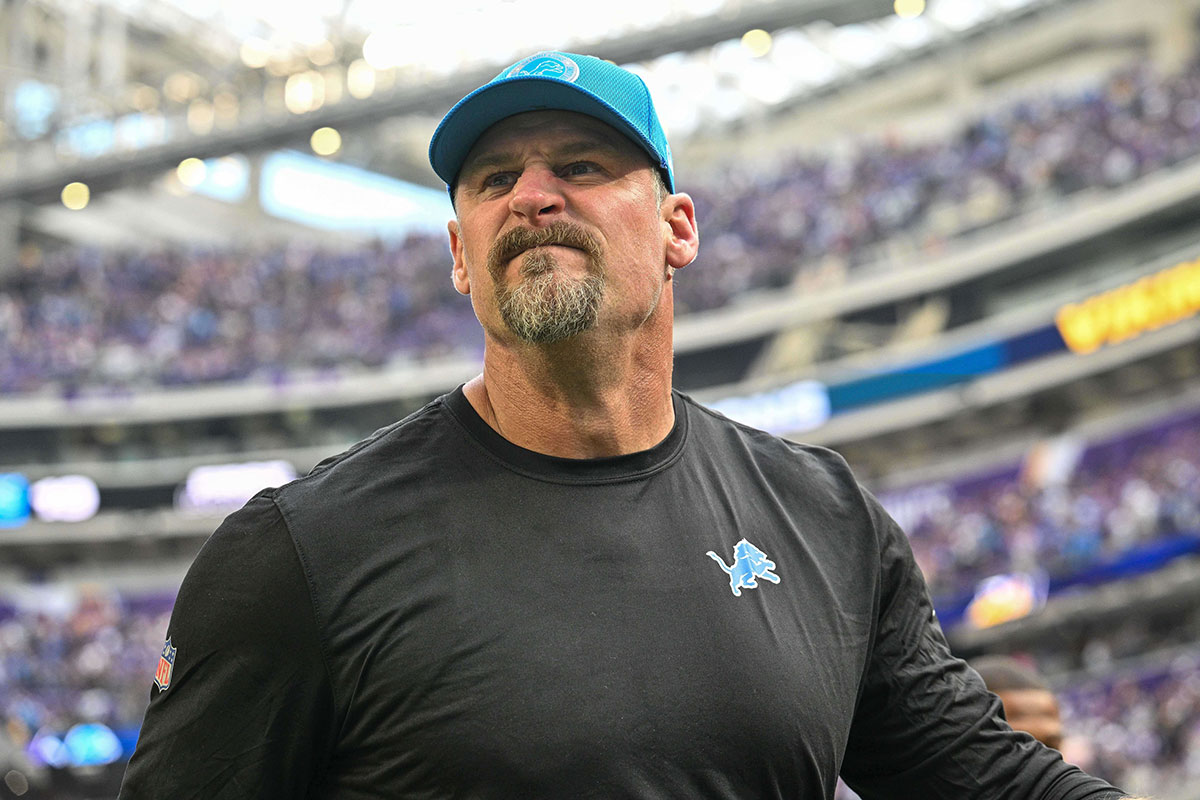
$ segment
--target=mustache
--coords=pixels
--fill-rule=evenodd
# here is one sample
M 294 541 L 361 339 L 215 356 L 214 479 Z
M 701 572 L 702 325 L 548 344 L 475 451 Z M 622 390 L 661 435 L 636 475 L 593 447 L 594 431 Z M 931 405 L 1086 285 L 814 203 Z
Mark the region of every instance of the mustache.
M 532 248 L 553 245 L 558 245 L 576 248 L 588 254 L 594 263 L 601 263 L 602 250 L 599 241 L 580 226 L 561 220 L 543 228 L 514 228 L 499 237 L 489 250 L 488 259 L 489 268 L 493 276 L 503 271 L 503 267 L 511 259 Z

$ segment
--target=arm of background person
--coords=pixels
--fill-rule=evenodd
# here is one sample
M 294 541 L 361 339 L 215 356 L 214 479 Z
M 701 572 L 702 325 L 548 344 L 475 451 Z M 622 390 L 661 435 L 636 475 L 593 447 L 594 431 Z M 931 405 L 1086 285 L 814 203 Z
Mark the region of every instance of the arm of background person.
M 880 564 L 878 619 L 871 658 L 864 680 L 842 770 L 843 779 L 864 798 L 958 800 L 1020 797 L 1032 800 L 1117 800 L 1126 794 L 1064 762 L 1059 754 L 1024 733 L 1014 732 L 1000 715 L 1000 700 L 988 693 L 977 674 L 952 654 L 937 623 L 928 592 L 905 535 L 873 497 L 862 492 L 879 542 Z
M 310 783 L 317 778 L 331 748 L 333 700 L 322 655 L 309 590 L 287 527 L 267 490 L 225 520 L 201 550 L 183 582 L 171 618 L 168 634 L 176 653 L 172 675 L 165 689 L 153 686 L 139 740 L 122 785 L 120 800 L 271 798 L 307 797 Z

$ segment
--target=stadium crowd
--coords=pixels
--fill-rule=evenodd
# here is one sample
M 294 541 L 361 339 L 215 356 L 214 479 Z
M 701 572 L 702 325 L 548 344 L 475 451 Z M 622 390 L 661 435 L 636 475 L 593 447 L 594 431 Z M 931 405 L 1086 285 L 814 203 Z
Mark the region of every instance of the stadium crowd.
M 1091 679 L 1080 686 L 1065 689 L 1060 696 L 1066 730 L 1076 732 L 1076 749 L 1068 753 L 1093 772 L 1134 793 L 1165 792 L 1171 787 L 1195 787 L 1200 780 L 1200 644 L 1164 655 L 1162 659 L 1128 670 Z
M 80 722 L 100 722 L 116 731 L 138 726 L 148 700 L 147 676 L 152 677 L 173 601 L 171 596 L 122 597 L 118 593 L 91 587 L 79 592 L 51 589 L 44 593 L 32 592 L 15 604 L 5 597 L 0 613 L 0 717 L 9 738 L 25 746 L 41 731 L 53 731 L 59 736 Z
M 1156 426 L 1123 435 L 1081 451 L 1073 468 L 1052 477 L 1035 477 L 1029 463 L 988 476 L 906 489 L 881 496 L 909 533 L 914 552 L 935 597 L 944 599 L 969 593 L 985 577 L 1008 573 L 1046 573 L 1053 579 L 1079 573 L 1102 562 L 1111 563 L 1129 551 L 1175 535 L 1200 541 L 1200 413 L 1192 412 Z M 920 498 L 916 507 L 905 502 L 913 497 Z
M 477 353 L 481 339 L 467 303 L 454 295 L 447 274 L 449 260 L 443 236 L 413 235 L 404 240 L 340 252 L 305 244 L 217 250 L 157 249 L 103 252 L 79 247 L 50 252 L 26 246 L 15 269 L 0 278 L 0 395 L 48 391 L 69 395 L 93 387 L 130 388 L 249 379 L 284 380 L 299 370 L 378 367 L 390 362 Z M 677 278 L 676 303 L 681 312 L 706 310 L 741 301 L 752 291 L 795 285 L 809 287 L 879 258 L 883 244 L 905 243 L 911 253 L 934 253 L 951 239 L 1089 187 L 1115 187 L 1200 153 L 1200 60 L 1171 76 L 1158 75 L 1146 62 L 1136 62 L 1083 94 L 1037 96 L 999 108 L 940 141 L 915 143 L 888 141 L 864 144 L 852 155 L 782 154 L 770 172 L 747 172 L 736 164 L 680 181 L 695 198 L 706 241 L 697 262 Z

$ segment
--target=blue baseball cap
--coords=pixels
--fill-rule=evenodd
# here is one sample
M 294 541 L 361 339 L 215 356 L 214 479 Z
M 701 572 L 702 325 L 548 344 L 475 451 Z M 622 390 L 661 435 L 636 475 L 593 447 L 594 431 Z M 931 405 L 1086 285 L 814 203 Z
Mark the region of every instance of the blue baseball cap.
M 523 112 L 541 110 L 564 110 L 582 113 L 600 120 L 623 133 L 646 152 L 661 171 L 669 191 L 675 192 L 672 158 L 669 145 L 654 107 L 648 87 L 640 77 L 614 64 L 592 56 L 546 50 L 525 58 L 506 68 L 488 83 L 465 96 L 446 114 L 433 135 L 429 149 L 429 158 L 434 171 L 449 187 L 453 186 L 470 150 L 481 135 L 500 120 Z

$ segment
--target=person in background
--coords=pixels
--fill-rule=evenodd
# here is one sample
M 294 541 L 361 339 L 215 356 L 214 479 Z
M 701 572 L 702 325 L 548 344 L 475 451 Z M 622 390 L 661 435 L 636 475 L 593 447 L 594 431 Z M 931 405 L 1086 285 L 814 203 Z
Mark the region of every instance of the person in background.
M 989 690 L 1000 698 L 1007 721 L 1014 730 L 1027 732 L 1043 744 L 1056 750 L 1061 750 L 1063 742 L 1063 728 L 1059 704 L 1057 698 L 1043 678 L 1032 668 L 1013 658 L 1005 656 L 989 655 L 971 661 L 971 666 L 980 674 Z

